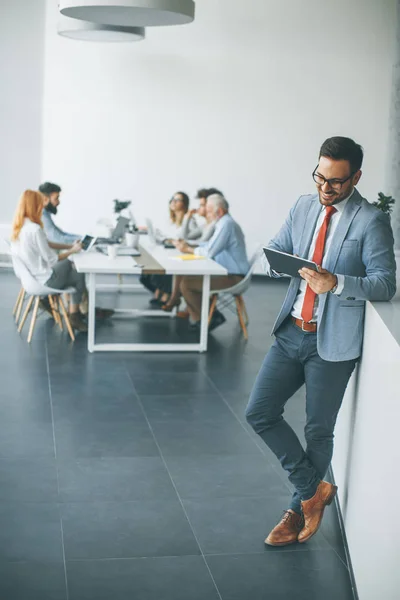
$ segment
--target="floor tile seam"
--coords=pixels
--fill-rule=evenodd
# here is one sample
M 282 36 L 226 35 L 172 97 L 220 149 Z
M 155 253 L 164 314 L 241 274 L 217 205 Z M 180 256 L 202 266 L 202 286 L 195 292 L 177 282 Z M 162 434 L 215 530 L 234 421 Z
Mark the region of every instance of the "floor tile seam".
M 47 337 L 46 333 L 45 340 L 46 363 L 48 378 L 49 398 L 50 404 L 52 424 L 52 428 L 54 448 L 55 468 L 56 472 L 57 492 L 57 498 L 60 494 L 59 473 L 57 457 L 57 451 L 55 431 L 54 411 L 53 410 L 52 394 L 49 359 L 48 354 Z M 64 541 L 64 535 L 62 517 L 59 506 L 57 503 L 60 523 L 60 527 L 62 551 L 64 572 L 64 577 L 66 592 L 66 600 L 69 600 L 69 590 L 67 573 L 66 562 L 65 546 Z
M 34 458 L 38 460 L 48 458 L 46 459 L 51 459 L 55 460 L 54 454 L 53 453 L 49 454 L 43 454 L 39 453 L 41 454 L 22 454 L 18 456 L 13 455 L 3 454 L 1 455 L 1 459 L 6 461 L 13 460 L 21 459 L 22 460 L 26 460 L 30 458 Z
M 49 501 L 29 501 L 13 502 L 12 505 L 41 505 L 46 504 L 63 506 L 67 504 L 77 504 L 81 505 L 94 504 L 137 504 L 145 502 L 156 502 L 156 500 L 142 499 L 107 500 L 98 500 L 94 499 L 84 500 L 59 500 L 53 502 Z M 239 500 L 271 500 L 277 497 L 282 497 L 282 494 L 268 495 L 260 494 L 252 495 L 230 494 L 229 495 L 197 496 L 184 497 L 180 495 L 182 502 L 209 501 L 214 501 L 230 499 Z M 9 502 L 0 501 L 0 506 L 10 506 Z M 162 501 L 167 503 L 171 501 L 172 497 L 170 498 L 162 498 Z
M 230 556 L 228 557 L 241 556 L 258 556 L 263 555 L 267 556 L 285 554 L 292 553 L 312 553 L 316 554 L 321 552 L 333 554 L 336 554 L 332 548 L 323 547 L 309 548 L 305 548 L 301 550 L 297 549 L 299 545 L 291 544 L 286 547 L 282 546 L 274 548 L 275 547 L 268 546 L 268 549 L 266 548 L 259 551 L 244 552 L 214 553 L 205 553 L 205 558 L 212 557 L 223 557 Z
M 348 566 L 341 556 L 340 555 L 334 546 L 328 539 L 326 535 L 322 532 L 320 532 L 320 535 L 322 535 L 325 541 L 328 545 L 335 553 L 346 569 L 348 571 L 350 571 Z
M 137 392 L 132 378 L 127 369 L 128 376 L 131 382 L 134 393 L 142 411 L 157 447 L 162 460 L 176 494 L 181 507 L 191 531 L 200 551 L 203 560 L 213 584 L 216 592 L 218 594 L 219 600 L 223 600 L 213 575 L 204 557 L 203 550 L 188 515 L 169 469 L 152 427 L 148 419 L 140 398 Z
M 136 556 L 125 557 L 95 558 L 71 558 L 67 559 L 67 563 L 75 563 L 98 562 L 105 562 L 128 561 L 153 560 L 160 560 L 179 558 L 202 558 L 202 554 L 170 554 L 172 555 Z M 2 563 L 0 560 L 0 566 Z
M 245 422 L 240 420 L 230 406 L 228 402 L 225 398 L 223 394 L 212 380 L 203 369 L 203 373 L 207 378 L 216 391 L 223 401 L 227 406 L 235 418 L 242 428 L 250 438 L 263 456 L 268 460 L 267 456 L 261 447 L 255 442 L 250 433 L 245 426 Z M 270 463 L 273 470 L 278 474 L 279 478 L 283 481 L 280 474 L 276 468 L 273 463 Z
M 196 557 L 204 559 L 210 557 L 224 557 L 272 555 L 272 554 L 293 553 L 318 553 L 322 552 L 332 554 L 332 548 L 314 548 L 299 550 L 294 549 L 296 548 L 284 548 L 281 547 L 276 550 L 267 550 L 262 547 L 259 551 L 243 552 L 208 552 L 203 555 L 199 552 L 198 554 L 188 553 L 190 554 L 173 554 L 134 556 L 87 558 L 79 558 L 73 557 L 65 559 L 67 563 L 77 563 L 114 561 L 127 561 L 140 560 L 165 559 L 189 557 Z M 4 562 L 0 561 L 0 565 L 5 564 L 14 563 L 20 561 L 10 561 Z M 61 564 L 59 560 L 57 564 Z M 31 562 L 38 562 L 36 561 L 28 561 Z M 45 562 L 52 562 L 50 561 L 42 561 Z
M 249 432 L 244 425 L 244 422 L 240 421 L 240 420 L 235 413 L 221 392 L 213 381 L 203 369 L 203 374 L 208 380 L 211 385 L 215 390 L 217 394 L 228 408 L 234 417 L 236 421 L 240 424 L 241 428 L 245 431 L 247 435 L 262 454 L 263 453 L 260 447 L 256 443 Z

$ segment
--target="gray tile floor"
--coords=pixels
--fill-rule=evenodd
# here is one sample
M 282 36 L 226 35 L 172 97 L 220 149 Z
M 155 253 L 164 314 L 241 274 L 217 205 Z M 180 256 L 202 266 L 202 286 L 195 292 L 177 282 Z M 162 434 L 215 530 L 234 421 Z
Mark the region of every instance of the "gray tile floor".
M 246 299 L 251 318 L 249 343 L 243 341 L 234 315 L 211 335 L 208 354 L 87 354 L 85 337 L 80 334 L 72 345 L 45 314 L 40 319 L 30 348 L 26 342 L 26 334 L 18 335 L 10 313 L 19 287 L 11 273 L 3 270 L 0 274 L 1 289 L 0 414 L 0 598 L 7 600 L 232 600 L 297 599 L 351 600 L 352 590 L 335 509 L 329 508 L 320 531 L 308 544 L 266 549 L 262 540 L 278 520 L 290 497 L 290 489 L 277 461 L 245 423 L 243 413 L 255 375 L 271 342 L 269 331 L 285 292 L 286 282 L 255 281 Z M 172 320 L 114 320 L 99 328 L 99 339 L 194 339 L 186 324 Z M 304 395 L 302 390 L 288 402 L 287 418 L 301 437 L 304 420 Z M 125 296 L 102 298 L 104 304 L 134 302 Z M 147 303 L 144 294 L 134 301 Z

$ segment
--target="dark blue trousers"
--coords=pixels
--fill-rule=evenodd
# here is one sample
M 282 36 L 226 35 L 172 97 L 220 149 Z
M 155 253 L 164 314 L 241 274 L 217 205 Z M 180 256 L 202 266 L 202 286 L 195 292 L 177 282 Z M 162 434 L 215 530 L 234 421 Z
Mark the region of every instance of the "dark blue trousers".
M 288 318 L 276 333 L 276 338 L 262 365 L 255 382 L 246 411 L 246 419 L 281 462 L 282 467 L 288 472 L 289 478 L 295 489 L 290 506 L 292 510 L 301 513 L 301 500 L 307 500 L 315 494 L 319 482 L 324 478 L 331 461 L 333 449 L 334 428 L 345 390 L 357 360 L 334 362 L 323 360 L 317 353 L 317 334 L 304 332 Z M 304 449 L 295 433 L 283 416 L 286 401 L 305 383 L 306 389 L 306 424 L 305 429 L 306 449 Z

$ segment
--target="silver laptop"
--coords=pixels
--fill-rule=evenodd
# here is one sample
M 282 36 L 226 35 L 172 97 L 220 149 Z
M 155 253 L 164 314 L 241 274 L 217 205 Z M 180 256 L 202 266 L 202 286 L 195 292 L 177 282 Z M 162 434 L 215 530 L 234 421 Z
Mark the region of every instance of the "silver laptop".
M 164 246 L 164 248 L 169 249 L 174 249 L 175 247 L 174 245 L 168 242 L 167 242 L 165 238 L 164 239 L 157 237 L 153 224 L 151 220 L 147 218 L 145 222 L 146 222 L 147 230 L 150 241 L 154 244 L 156 244 Z
M 121 216 L 117 218 L 117 223 L 112 233 L 110 238 L 98 237 L 96 240 L 96 245 L 101 244 L 112 244 L 119 243 L 123 238 L 127 228 L 130 222 L 130 219 Z

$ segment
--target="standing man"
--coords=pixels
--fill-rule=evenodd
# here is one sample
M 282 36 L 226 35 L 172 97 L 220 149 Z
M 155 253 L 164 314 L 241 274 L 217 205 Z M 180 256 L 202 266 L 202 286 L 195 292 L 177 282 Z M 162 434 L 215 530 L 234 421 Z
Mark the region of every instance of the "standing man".
M 355 188 L 360 179 L 363 151 L 360 145 L 345 136 L 326 139 L 320 150 L 319 162 L 312 175 L 317 187 L 317 194 L 299 197 L 277 236 L 270 242 L 269 247 L 312 260 L 320 265 L 318 273 L 305 268 L 299 271 L 300 277 L 291 279 L 287 294 L 273 329 L 276 338 L 262 365 L 254 386 L 246 412 L 247 421 L 279 459 L 295 489 L 289 508 L 264 542 L 269 545 L 282 546 L 296 542 L 304 543 L 317 532 L 323 516 L 324 508 L 332 502 L 337 490 L 335 486 L 323 480 L 331 461 L 335 423 L 349 379 L 361 354 L 365 301 L 389 301 L 396 292 L 394 245 L 389 217 L 364 200 Z M 305 382 L 306 402 L 305 451 L 294 432 L 282 416 L 286 402 Z
M 39 186 L 39 191 L 45 196 L 44 209 L 42 215 L 42 219 L 45 232 L 47 239 L 51 242 L 59 244 L 73 245 L 75 241 L 79 240 L 83 236 L 67 233 L 57 227 L 53 220 L 53 215 L 57 214 L 58 207 L 60 203 L 60 199 L 61 187 L 56 184 L 48 182 L 45 182 Z

